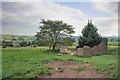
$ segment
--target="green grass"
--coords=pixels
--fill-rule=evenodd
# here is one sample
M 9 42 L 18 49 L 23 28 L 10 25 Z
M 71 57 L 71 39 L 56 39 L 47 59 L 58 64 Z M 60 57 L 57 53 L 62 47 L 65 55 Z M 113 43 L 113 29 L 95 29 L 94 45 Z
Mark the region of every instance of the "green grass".
M 115 50 L 119 49 L 115 46 L 114 47 L 112 46 L 113 47 L 108 47 L 109 49 L 108 54 L 103 55 L 99 56 L 87 57 L 73 56 L 67 55 L 57 56 L 58 50 L 54 51 L 50 50 L 47 50 L 47 48 L 15 48 L 7 48 L 3 49 L 2 58 L 3 63 L 2 64 L 2 71 L 3 69 L 2 77 L 5 78 L 35 78 L 40 75 L 51 75 L 51 68 L 49 66 L 45 66 L 48 62 L 55 61 L 72 61 L 70 60 L 74 61 L 83 62 L 92 64 L 92 65 L 97 67 L 97 71 L 98 70 L 106 74 L 110 73 L 109 72 L 113 73 L 113 76 L 117 76 L 118 75 L 117 71 L 118 65 L 118 60 L 117 51 Z
M 3 78 L 10 78 L 14 77 L 13 78 L 19 77 L 23 78 L 21 77 L 30 78 L 34 78 L 41 74 L 50 74 L 50 72 L 49 67 L 45 66 L 44 64 L 45 64 L 51 61 L 62 60 L 66 60 L 72 56 L 64 56 L 64 58 L 61 56 L 57 56 L 57 53 L 56 55 L 54 54 L 46 54 L 48 53 L 43 50 L 45 49 L 37 48 L 17 48 L 19 49 L 15 48 L 17 49 L 11 48 L 5 48 L 7 49 L 3 49 L 3 53 L 2 58 L 3 62 L 2 66 L 3 64 Z
M 113 46 L 118 45 L 119 44 L 120 46 L 120 41 L 110 41 L 109 40 L 108 45 Z

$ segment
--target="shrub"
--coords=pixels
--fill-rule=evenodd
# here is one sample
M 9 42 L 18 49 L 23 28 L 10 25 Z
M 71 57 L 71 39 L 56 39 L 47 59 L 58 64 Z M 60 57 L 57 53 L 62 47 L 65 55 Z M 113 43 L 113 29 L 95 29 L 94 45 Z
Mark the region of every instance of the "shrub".
M 6 46 L 3 46 L 3 48 L 6 48 Z

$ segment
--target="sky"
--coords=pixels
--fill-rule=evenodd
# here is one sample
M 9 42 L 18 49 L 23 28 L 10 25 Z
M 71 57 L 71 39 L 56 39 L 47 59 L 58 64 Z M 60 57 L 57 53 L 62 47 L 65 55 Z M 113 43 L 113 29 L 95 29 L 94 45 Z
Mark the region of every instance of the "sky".
M 88 21 L 88 19 L 92 19 L 93 24 L 98 28 L 98 33 L 102 35 L 103 36 L 117 36 L 118 34 L 118 3 L 116 2 L 92 2 L 94 1 L 86 2 L 52 2 L 54 1 L 48 2 L 27 2 L 29 1 L 23 2 L 9 2 L 6 1 L 2 2 L 2 14 L 1 13 L 2 17 L 2 34 L 7 34 L 26 35 L 35 35 L 39 30 L 39 23 L 41 19 L 46 19 L 59 20 L 63 20 L 63 22 L 73 25 L 75 32 L 75 33 L 71 35 L 77 36 L 81 35 L 81 31 L 87 23 Z

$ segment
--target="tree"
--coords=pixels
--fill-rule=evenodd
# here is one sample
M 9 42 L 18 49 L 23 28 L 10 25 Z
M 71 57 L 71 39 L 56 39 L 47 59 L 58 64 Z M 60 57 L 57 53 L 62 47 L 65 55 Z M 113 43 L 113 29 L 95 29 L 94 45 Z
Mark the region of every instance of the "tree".
M 10 41 L 2 41 L 2 46 L 5 47 L 13 47 L 13 43 Z
M 73 31 L 74 27 L 73 29 L 72 25 L 68 25 L 67 23 L 63 23 L 63 21 L 55 20 L 46 20 L 42 19 L 40 23 L 39 32 L 37 32 L 36 37 L 36 39 L 38 43 L 41 42 L 47 42 L 47 46 L 48 45 L 50 49 L 51 46 L 54 50 L 55 49 L 57 42 L 58 44 L 63 37 L 64 39 L 64 36 L 70 34 L 74 33 L 74 29 Z
M 20 47 L 24 47 L 28 46 L 27 42 L 25 41 L 23 41 L 19 43 Z
M 60 44 L 64 46 L 72 46 L 75 41 L 75 39 L 70 37 L 64 37 L 66 38 L 62 38 Z
M 100 35 L 99 35 L 97 31 L 99 30 L 92 24 L 92 19 L 90 22 L 88 19 L 88 22 L 86 26 L 82 29 L 82 36 L 80 36 L 78 40 L 79 44 L 78 42 L 79 46 L 78 44 L 77 48 L 87 46 L 93 47 L 101 43 L 101 39 L 102 39 Z
M 22 36 L 18 38 L 20 42 L 21 41 L 24 41 L 24 38 Z
M 16 39 L 16 37 L 14 36 L 12 36 L 12 40 L 15 41 Z

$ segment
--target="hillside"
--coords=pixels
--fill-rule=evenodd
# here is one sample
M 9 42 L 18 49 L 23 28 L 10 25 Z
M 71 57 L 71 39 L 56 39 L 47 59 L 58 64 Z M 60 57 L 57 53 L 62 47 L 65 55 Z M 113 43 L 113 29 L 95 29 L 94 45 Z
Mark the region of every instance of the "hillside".
M 13 39 L 19 40 L 19 38 L 23 38 L 24 40 L 31 41 L 31 40 L 34 40 L 35 38 L 34 36 L 27 36 L 27 35 L 13 35 L 13 34 L 3 34 L 3 35 L 0 35 L 0 38 L 2 38 L 2 40 L 8 40 L 8 41 Z M 2 36 L 2 37 L 1 37 Z
M 119 37 L 115 36 L 101 36 L 104 38 L 108 38 L 108 41 L 114 40 L 112 41 L 120 40 L 120 35 Z M 79 36 L 71 36 L 76 40 L 78 40 Z
M 35 38 L 34 36 L 20 35 L 6 34 L 2 34 L 1 36 L 0 34 L 0 39 L 5 40 L 12 40 L 13 36 L 17 41 L 21 36 L 24 40 L 29 40 L 27 41 L 32 40 L 36 39 Z M 101 36 L 104 38 L 108 38 L 108 41 L 113 40 L 113 41 L 120 40 L 120 37 L 114 36 Z M 77 41 L 79 37 L 80 36 L 71 36 Z

